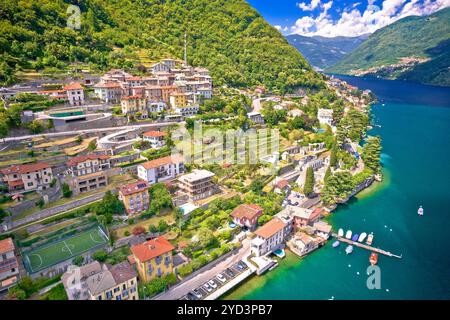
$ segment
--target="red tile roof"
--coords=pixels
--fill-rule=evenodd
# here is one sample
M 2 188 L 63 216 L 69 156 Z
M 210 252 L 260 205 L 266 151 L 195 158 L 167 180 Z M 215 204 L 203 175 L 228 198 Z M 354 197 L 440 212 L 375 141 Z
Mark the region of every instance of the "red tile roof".
M 24 182 L 21 180 L 8 180 L 8 184 L 10 187 L 21 186 L 19 185 L 24 185 Z
M 129 100 L 138 99 L 142 99 L 144 98 L 143 95 L 132 95 L 128 96 L 122 97 L 122 100 Z
M 309 219 L 312 220 L 316 219 L 318 217 L 322 214 L 323 209 L 321 208 L 315 208 L 311 214 Z
M 253 204 L 242 204 L 236 208 L 232 211 L 231 216 L 235 218 L 240 219 L 244 218 L 248 220 L 251 220 L 257 217 L 261 216 L 263 209 L 259 205 Z
M 47 163 L 41 162 L 39 163 L 27 164 L 10 166 L 10 167 L 1 170 L 0 172 L 5 175 L 16 173 L 17 174 L 23 174 L 37 171 L 42 170 L 50 167 L 51 166 Z
M 65 88 L 62 88 L 66 91 L 71 90 L 82 90 L 83 88 L 80 83 L 72 83 L 70 84 L 63 87 Z
M 163 237 L 159 237 L 154 239 L 153 239 L 141 244 L 136 245 L 131 247 L 131 251 L 135 257 L 141 262 L 145 262 L 150 260 L 163 254 L 170 252 L 176 248 L 167 240 Z
M 167 135 L 165 132 L 157 131 L 148 131 L 143 134 L 143 136 L 148 137 L 163 137 Z
M 132 77 L 127 77 L 126 80 L 129 81 L 137 81 L 142 80 L 142 77 L 138 76 L 130 76 Z
M 276 217 L 271 220 L 255 231 L 255 234 L 265 239 L 271 238 L 274 235 L 285 227 L 285 224 L 278 218 Z
M 287 180 L 283 179 L 282 179 L 278 181 L 275 186 L 280 189 L 282 189 L 286 187 L 289 183 Z
M 151 186 L 145 181 L 139 181 L 132 183 L 122 186 L 119 188 L 119 192 L 123 195 L 129 195 L 147 190 Z
M 183 157 L 181 156 L 168 156 L 166 157 L 160 158 L 146 162 L 141 164 L 146 170 L 160 167 L 164 165 L 182 162 L 183 161 Z
M 7 238 L 5 239 L 0 241 L 0 254 L 3 254 L 14 250 L 14 244 L 12 240 L 12 238 Z
M 97 160 L 95 159 L 102 160 L 106 160 L 110 158 L 110 156 L 106 155 L 89 154 L 87 155 L 83 155 L 74 157 L 67 161 L 67 165 L 70 166 L 74 166 L 78 164 L 79 163 L 89 160 Z
M 121 85 L 119 83 L 115 82 L 107 82 L 103 83 L 99 83 L 94 86 L 94 88 L 121 88 Z

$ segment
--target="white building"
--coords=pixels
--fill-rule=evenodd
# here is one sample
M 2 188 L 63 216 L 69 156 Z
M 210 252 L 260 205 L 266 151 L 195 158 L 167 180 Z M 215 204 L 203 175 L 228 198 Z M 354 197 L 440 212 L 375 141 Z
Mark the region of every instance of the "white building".
M 84 104 L 84 92 L 83 88 L 80 83 L 72 83 L 68 85 L 67 85 L 63 88 L 66 93 L 68 101 L 69 101 L 70 105 L 78 106 Z
M 333 110 L 331 109 L 318 109 L 318 114 L 317 116 L 320 124 L 325 124 L 331 126 L 332 126 L 333 118 Z
M 247 112 L 247 117 L 252 121 L 255 123 L 260 124 L 264 124 L 264 119 L 260 112 L 250 112 L 248 114 Z
M 157 112 L 155 113 L 162 112 L 165 110 L 166 110 L 167 106 L 164 102 L 160 101 L 161 102 L 148 102 L 147 109 L 148 107 L 148 112 L 152 113 L 153 112 Z
M 178 175 L 184 173 L 184 164 L 182 156 L 168 156 L 165 157 L 146 162 L 138 165 L 137 169 L 139 178 L 148 182 L 152 184 L 169 180 L 174 179 Z
M 102 83 L 99 83 L 94 86 L 94 92 L 96 96 L 107 103 L 116 103 L 120 102 L 122 95 L 122 89 L 121 85 L 117 82 L 106 82 Z
M 166 64 L 163 62 L 159 62 L 152 65 L 151 68 L 152 73 L 163 72 L 168 72 L 170 71 L 170 67 Z
M 195 201 L 203 199 L 213 195 L 217 192 L 217 187 L 212 179 L 216 175 L 208 170 L 194 170 L 190 173 L 182 176 L 178 179 L 179 183 L 179 189 L 187 195 L 191 201 Z
M 274 218 L 261 227 L 256 230 L 255 233 L 256 237 L 252 240 L 251 247 L 251 252 L 257 257 L 272 253 L 274 251 L 280 248 L 286 239 L 292 229 L 291 223 L 287 223 L 278 217 L 274 217 Z
M 197 105 L 190 105 L 186 106 L 175 107 L 173 111 L 177 114 L 179 114 L 184 117 L 186 117 L 193 116 L 197 114 L 199 110 L 199 106 Z
M 165 140 L 164 139 L 167 134 L 165 132 L 157 131 L 148 131 L 143 134 L 143 140 L 151 143 L 151 147 L 155 149 L 161 148 L 165 144 Z

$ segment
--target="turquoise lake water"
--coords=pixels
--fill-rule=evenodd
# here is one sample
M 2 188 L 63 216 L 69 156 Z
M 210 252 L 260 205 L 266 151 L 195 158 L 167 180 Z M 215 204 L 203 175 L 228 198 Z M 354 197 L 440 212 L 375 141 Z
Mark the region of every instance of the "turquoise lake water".
M 342 244 L 336 249 L 331 246 L 332 240 L 323 248 L 302 259 L 290 254 L 282 261 L 279 267 L 261 277 L 254 277 L 226 296 L 225 299 L 337 299 L 450 299 L 450 251 L 449 247 L 450 221 L 450 89 L 425 86 L 403 82 L 342 77 L 350 83 L 364 89 L 372 89 L 381 102 L 373 106 L 374 128 L 369 134 L 382 136 L 382 160 L 384 171 L 384 181 L 361 194 L 332 214 L 329 219 L 335 228 L 351 229 L 355 233 L 374 232 L 374 246 L 402 255 L 402 260 L 380 255 L 378 261 L 381 273 L 381 290 L 368 290 L 366 283 L 370 252 L 356 247 L 351 255 L 346 255 Z M 417 215 L 417 209 L 421 204 L 424 209 L 424 216 Z

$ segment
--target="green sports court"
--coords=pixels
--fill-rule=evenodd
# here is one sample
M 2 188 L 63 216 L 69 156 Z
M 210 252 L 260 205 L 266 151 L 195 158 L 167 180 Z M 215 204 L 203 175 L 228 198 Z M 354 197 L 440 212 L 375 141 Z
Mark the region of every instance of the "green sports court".
M 23 254 L 26 267 L 30 273 L 34 273 L 64 261 L 75 257 L 90 250 L 103 246 L 108 243 L 108 238 L 102 229 L 98 226 L 79 233 L 75 235 L 37 248 Z

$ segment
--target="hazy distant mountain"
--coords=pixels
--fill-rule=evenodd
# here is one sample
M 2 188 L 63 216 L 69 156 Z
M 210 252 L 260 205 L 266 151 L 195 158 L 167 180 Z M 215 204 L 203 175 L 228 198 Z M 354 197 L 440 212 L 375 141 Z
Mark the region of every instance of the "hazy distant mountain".
M 309 63 L 316 67 L 323 69 L 330 67 L 339 61 L 347 54 L 351 52 L 361 43 L 368 38 L 368 34 L 355 37 L 331 37 L 333 38 L 319 36 L 307 37 L 305 36 L 292 34 L 286 37 L 289 43 L 302 53 L 303 56 L 307 59 Z
M 409 16 L 378 30 L 350 54 L 346 56 L 335 65 L 325 71 L 336 73 L 371 76 L 394 79 L 403 79 L 428 84 L 450 86 L 450 8 L 446 8 L 427 16 Z

